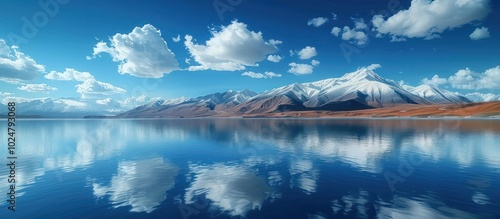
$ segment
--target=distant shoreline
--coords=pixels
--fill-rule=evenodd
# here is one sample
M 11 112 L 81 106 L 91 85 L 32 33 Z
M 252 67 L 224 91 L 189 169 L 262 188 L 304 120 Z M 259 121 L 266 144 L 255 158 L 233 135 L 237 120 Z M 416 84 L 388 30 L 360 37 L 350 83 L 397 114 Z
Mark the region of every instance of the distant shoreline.
M 199 115 L 175 117 L 149 117 L 145 116 L 141 117 L 115 116 L 102 116 L 94 115 L 77 117 L 79 116 L 63 116 L 45 117 L 34 115 L 23 116 L 18 114 L 18 119 L 185 119 L 208 118 L 237 118 L 246 119 L 257 118 L 261 119 L 286 118 L 325 118 L 348 119 L 358 118 L 359 119 L 385 119 L 383 118 L 407 119 L 465 119 L 469 118 L 500 119 L 500 101 L 495 102 L 476 103 L 466 104 L 451 104 L 417 105 L 407 104 L 390 107 L 348 111 L 289 111 L 257 114 L 233 115 L 222 112 L 215 112 L 211 115 Z M 0 118 L 7 118 L 2 115 Z

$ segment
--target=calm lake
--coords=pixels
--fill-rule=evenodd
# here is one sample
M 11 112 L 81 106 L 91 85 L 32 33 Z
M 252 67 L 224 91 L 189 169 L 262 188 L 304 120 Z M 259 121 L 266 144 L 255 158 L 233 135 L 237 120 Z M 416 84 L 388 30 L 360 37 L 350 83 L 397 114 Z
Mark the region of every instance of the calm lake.
M 346 119 L 249 119 L 87 120 L 18 120 L 16 124 L 16 212 L 8 210 L 7 194 L 8 160 L 6 122 L 0 122 L 3 148 L 0 152 L 3 166 L 0 170 L 0 188 L 4 198 L 1 203 L 0 218 L 180 218 L 303 218 L 308 219 L 339 218 L 500 218 L 500 120 Z

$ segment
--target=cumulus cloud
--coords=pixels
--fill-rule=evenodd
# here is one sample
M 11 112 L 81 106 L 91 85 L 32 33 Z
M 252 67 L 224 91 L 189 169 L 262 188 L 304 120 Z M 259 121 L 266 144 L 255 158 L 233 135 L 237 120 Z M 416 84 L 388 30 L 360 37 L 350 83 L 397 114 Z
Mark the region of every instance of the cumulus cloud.
M 169 190 L 174 188 L 175 178 L 179 172 L 179 168 L 162 158 L 148 158 L 150 159 L 135 161 L 127 161 L 119 162 L 117 173 L 111 179 L 110 186 L 104 186 L 97 183 L 92 183 L 94 196 L 101 198 L 108 195 L 111 205 L 115 208 L 126 206 L 131 206 L 130 212 L 143 212 L 150 213 L 156 209 L 166 198 L 165 193 Z
M 468 68 L 460 70 L 452 76 L 449 77 L 448 80 L 452 87 L 462 89 L 476 90 L 483 89 L 500 89 L 500 66 L 498 66 L 489 69 L 482 73 L 478 73 L 473 71 Z
M 173 42 L 177 42 L 175 43 L 180 42 L 181 38 L 180 40 L 180 36 L 178 33 L 177 37 L 172 37 Z
M 13 95 L 13 93 L 5 92 L 0 92 L 0 96 L 8 96 Z
M 161 32 L 153 26 L 149 24 L 147 24 L 142 27 L 135 27 L 131 33 L 127 34 L 121 34 L 119 33 L 110 38 L 110 45 L 102 41 L 96 44 L 93 50 L 94 58 L 101 53 L 107 53 L 113 58 L 113 62 L 119 62 L 118 71 L 121 74 L 129 74 L 137 77 L 146 78 L 159 78 L 166 74 L 178 69 L 178 63 L 173 52 L 168 47 L 166 42 L 161 36 Z
M 282 57 L 278 55 L 269 55 L 267 59 L 272 62 L 275 62 L 276 63 L 281 61 L 282 59 Z
M 309 59 L 317 55 L 317 51 L 316 51 L 315 47 L 313 47 L 307 46 L 297 53 L 298 54 L 300 59 Z
M 35 60 L 20 51 L 17 46 L 13 46 L 9 47 L 3 39 L 0 39 L 0 80 L 8 82 L 24 81 L 28 80 L 32 80 L 37 78 L 39 74 L 45 72 L 45 68 L 43 65 L 37 64 Z
M 358 45 L 362 45 L 366 44 L 368 40 L 368 36 L 365 32 L 368 28 L 367 24 L 363 21 L 365 20 L 361 18 L 352 18 L 355 27 L 351 28 L 349 26 L 345 26 L 341 29 L 340 27 L 336 27 L 332 28 L 331 33 L 333 35 L 337 37 L 341 36 L 342 40 L 349 41 Z
M 474 21 L 483 19 L 490 11 L 490 0 L 471 0 L 449 1 L 440 0 L 436 1 L 422 0 L 412 0 L 410 8 L 406 10 L 402 10 L 392 16 L 385 19 L 383 15 L 375 15 L 372 19 L 374 30 L 383 35 L 387 34 L 391 36 L 413 38 L 420 38 L 431 39 L 438 38 L 440 33 L 442 33 L 446 30 L 456 28 Z
M 403 37 L 401 37 L 391 36 L 391 38 L 390 42 L 402 42 L 407 41 L 407 39 Z
M 272 72 L 258 73 L 257 73 L 250 71 L 240 74 L 243 76 L 246 76 L 257 79 L 266 79 L 276 77 L 280 77 L 283 75 Z
M 44 77 L 51 80 L 55 80 L 68 81 L 72 80 L 79 81 L 84 81 L 90 79 L 94 79 L 94 77 L 88 72 L 80 72 L 74 69 L 68 68 L 66 68 L 64 72 L 62 72 L 52 71 L 45 75 Z
M 17 89 L 30 92 L 46 92 L 53 91 L 57 90 L 57 88 L 49 86 L 47 84 L 41 83 L 43 84 L 26 84 L 22 86 L 17 88 Z
M 448 80 L 445 78 L 441 78 L 437 75 L 434 75 L 431 79 L 425 78 L 422 80 L 422 83 L 427 84 L 434 85 L 436 86 L 448 83 Z
M 316 66 L 317 66 L 321 63 L 320 62 L 316 60 L 312 60 L 311 63 L 311 65 Z
M 89 79 L 87 80 L 86 80 L 82 83 L 75 86 L 77 88 L 77 92 L 81 94 L 83 98 L 88 97 L 106 95 L 112 95 L 117 94 L 124 93 L 127 91 L 119 87 L 116 87 L 108 83 L 95 80 L 96 79 Z
M 310 26 L 319 27 L 326 23 L 327 21 L 328 23 L 328 18 L 322 17 L 319 17 L 311 19 L 306 23 Z
M 490 37 L 490 34 L 488 28 L 484 27 L 480 27 L 482 28 L 477 28 L 468 36 L 473 40 L 478 40 L 488 38 Z
M 341 28 L 337 27 L 333 27 L 331 31 L 331 34 L 337 37 L 338 37 L 340 33 L 342 30 Z
M 190 66 L 189 70 L 193 71 L 200 70 L 233 71 L 244 70 L 246 66 L 258 66 L 257 63 L 266 59 L 267 55 L 272 54 L 278 51 L 277 45 L 283 42 L 276 40 L 265 41 L 261 32 L 256 32 L 248 30 L 246 24 L 237 21 L 233 21 L 227 26 L 222 26 L 220 30 L 211 29 L 212 37 L 202 45 L 193 43 L 193 37 L 189 35 L 185 35 L 185 45 L 193 58 L 200 65 L 196 66 Z
M 304 75 L 313 73 L 313 70 L 314 66 L 307 64 L 300 64 L 293 62 L 291 63 L 289 63 L 290 69 L 289 68 L 288 72 L 296 75 Z
M 112 99 L 110 98 L 106 98 L 101 100 L 96 100 L 96 103 L 102 105 L 106 105 L 112 102 Z

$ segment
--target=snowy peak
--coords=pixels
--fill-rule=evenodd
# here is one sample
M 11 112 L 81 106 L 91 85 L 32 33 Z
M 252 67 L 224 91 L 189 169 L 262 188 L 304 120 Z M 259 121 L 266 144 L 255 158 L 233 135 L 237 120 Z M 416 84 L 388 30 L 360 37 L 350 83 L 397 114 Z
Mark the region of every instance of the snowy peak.
M 185 97 L 181 97 L 179 98 L 171 99 L 163 101 L 161 104 L 163 106 L 170 106 L 179 104 L 185 102 L 187 99 Z
M 436 103 L 440 104 L 445 103 L 451 103 L 455 104 L 462 103 L 470 103 L 471 101 L 465 97 L 459 94 L 448 91 L 440 88 L 436 86 L 427 84 L 424 84 L 414 88 L 411 88 L 409 91 L 421 97 L 426 99 L 432 103 Z
M 354 72 L 348 73 L 339 78 L 340 81 L 356 82 L 363 81 L 375 81 L 386 82 L 386 80 L 372 70 L 367 68 L 361 68 Z
M 252 97 L 256 95 L 256 93 L 248 90 L 238 91 L 236 91 L 231 90 L 221 93 L 216 93 L 203 96 L 194 99 L 197 101 L 208 102 L 212 104 L 231 104 L 235 105 L 245 101 Z
M 491 93 L 485 93 L 473 92 L 475 93 L 470 93 L 465 95 L 465 97 L 474 102 L 485 102 L 496 101 L 500 101 L 500 95 L 496 95 Z
M 17 112 L 20 116 L 37 117 L 79 117 L 99 115 L 109 115 L 126 111 L 121 104 L 109 98 L 100 100 L 79 98 L 60 98 L 58 99 L 44 98 L 42 99 L 36 99 L 28 101 L 18 102 Z

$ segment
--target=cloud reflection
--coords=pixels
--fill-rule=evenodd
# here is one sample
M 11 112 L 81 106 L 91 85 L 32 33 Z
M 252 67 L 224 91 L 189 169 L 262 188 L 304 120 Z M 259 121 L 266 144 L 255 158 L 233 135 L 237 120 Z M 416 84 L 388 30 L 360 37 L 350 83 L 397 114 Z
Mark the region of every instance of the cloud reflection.
M 443 203 L 430 197 L 424 197 L 420 200 L 411 199 L 402 197 L 396 197 L 390 204 L 388 203 L 381 203 L 378 213 L 377 218 L 383 219 L 390 218 L 396 218 L 419 219 L 424 218 L 443 219 L 452 218 L 471 219 L 478 218 L 480 214 L 476 215 L 460 210 L 453 208 L 447 206 Z M 490 218 L 489 216 L 484 218 Z
M 204 197 L 212 202 L 212 206 L 216 207 L 232 216 L 245 216 L 249 210 L 259 209 L 265 200 L 272 197 L 274 191 L 267 183 L 263 177 L 259 177 L 247 167 L 234 165 L 230 166 L 222 164 L 216 164 L 207 166 L 190 165 L 190 172 L 194 177 L 190 187 L 186 188 L 185 201 L 186 204 L 190 204 L 195 203 L 200 195 L 204 195 Z
M 291 179 L 290 184 L 291 188 L 297 187 L 303 190 L 307 194 L 311 194 L 316 192 L 317 185 L 317 181 L 319 176 L 319 172 L 313 168 L 313 163 L 309 160 L 299 160 L 297 161 L 291 161 L 290 166 L 290 170 Z
M 94 195 L 98 198 L 109 196 L 109 200 L 111 204 L 115 208 L 126 206 L 131 206 L 131 212 L 144 212 L 149 213 L 155 210 L 166 198 L 166 192 L 174 187 L 174 181 L 180 169 L 162 158 L 150 158 L 150 159 L 135 161 L 123 161 L 118 164 L 118 171 L 112 178 L 109 186 L 105 186 L 98 183 L 92 183 L 93 191 Z

